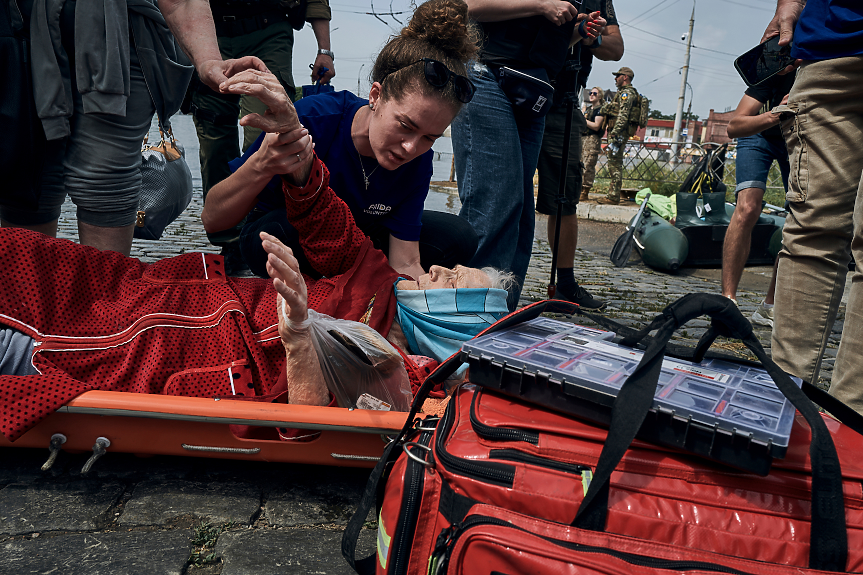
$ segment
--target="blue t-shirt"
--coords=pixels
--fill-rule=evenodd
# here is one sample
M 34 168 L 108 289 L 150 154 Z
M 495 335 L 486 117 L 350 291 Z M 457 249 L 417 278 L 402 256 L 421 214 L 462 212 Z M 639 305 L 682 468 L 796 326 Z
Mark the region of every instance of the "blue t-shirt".
M 863 0 L 808 0 L 794 31 L 792 53 L 793 57 L 806 60 L 824 60 L 859 55 L 863 55 Z
M 432 150 L 392 171 L 384 170 L 371 158 L 363 158 L 364 171 L 369 177 L 369 188 L 365 188 L 360 157 L 351 137 L 351 126 L 356 113 L 362 107 L 368 105 L 368 100 L 362 99 L 347 91 L 340 91 L 306 97 L 298 101 L 295 105 L 300 121 L 313 137 L 316 153 L 330 171 L 330 187 L 348 205 L 359 228 L 367 234 L 371 234 L 384 227 L 395 237 L 404 241 L 418 241 L 420 236 L 421 217 L 431 178 L 433 154 Z M 281 180 L 277 175 L 259 195 L 256 209 L 267 211 L 284 207 Z M 230 170 L 235 171 L 260 147 L 264 133 L 241 156 L 229 163 Z

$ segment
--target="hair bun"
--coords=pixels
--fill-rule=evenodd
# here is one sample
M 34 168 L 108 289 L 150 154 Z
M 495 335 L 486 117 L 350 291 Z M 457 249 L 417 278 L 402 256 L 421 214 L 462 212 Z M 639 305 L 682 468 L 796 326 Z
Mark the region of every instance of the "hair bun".
M 478 49 L 476 32 L 468 17 L 468 5 L 462 0 L 429 0 L 417 7 L 408 25 L 401 32 L 402 37 L 413 38 L 426 42 L 445 53 L 449 57 L 462 61 L 467 61 L 475 55 Z

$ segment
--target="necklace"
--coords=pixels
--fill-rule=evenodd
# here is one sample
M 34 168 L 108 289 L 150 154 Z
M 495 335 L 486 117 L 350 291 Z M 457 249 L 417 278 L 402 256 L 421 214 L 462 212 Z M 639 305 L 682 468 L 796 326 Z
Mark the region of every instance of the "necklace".
M 368 190 L 369 186 L 369 179 L 380 166 L 379 164 L 367 175 L 364 167 L 362 157 L 357 150 L 358 157 L 362 172 L 365 186 L 365 189 Z

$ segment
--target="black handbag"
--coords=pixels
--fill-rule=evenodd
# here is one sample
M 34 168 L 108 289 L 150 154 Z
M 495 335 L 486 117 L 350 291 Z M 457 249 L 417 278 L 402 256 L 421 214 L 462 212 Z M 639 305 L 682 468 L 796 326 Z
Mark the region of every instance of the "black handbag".
M 548 75 L 545 69 L 541 68 L 518 70 L 504 66 L 497 69 L 497 81 L 501 88 L 512 104 L 514 112 L 521 116 L 534 119 L 541 118 L 548 114 L 552 105 L 554 88 L 548 80 Z
M 190 204 L 192 196 L 192 179 L 190 170 L 184 158 L 184 150 L 174 137 L 169 123 L 164 129 L 160 126 L 160 142 L 155 145 L 148 145 L 148 137 L 145 137 L 142 149 L 142 186 L 134 235 L 136 239 L 159 240 L 165 230 Z

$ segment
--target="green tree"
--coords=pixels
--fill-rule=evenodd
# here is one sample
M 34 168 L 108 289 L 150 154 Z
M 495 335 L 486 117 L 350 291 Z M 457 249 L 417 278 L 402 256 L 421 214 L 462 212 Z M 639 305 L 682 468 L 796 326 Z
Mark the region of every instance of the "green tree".
M 663 114 L 660 110 L 656 109 L 651 109 L 649 113 L 648 117 L 652 119 L 665 120 L 673 120 L 675 116 Z
M 660 111 L 656 109 L 651 109 L 649 113 L 648 117 L 652 119 L 665 120 L 674 120 L 676 116 L 672 115 L 664 114 Z M 683 112 L 683 121 L 697 121 L 699 118 L 699 116 L 695 114 L 691 114 L 690 112 Z

